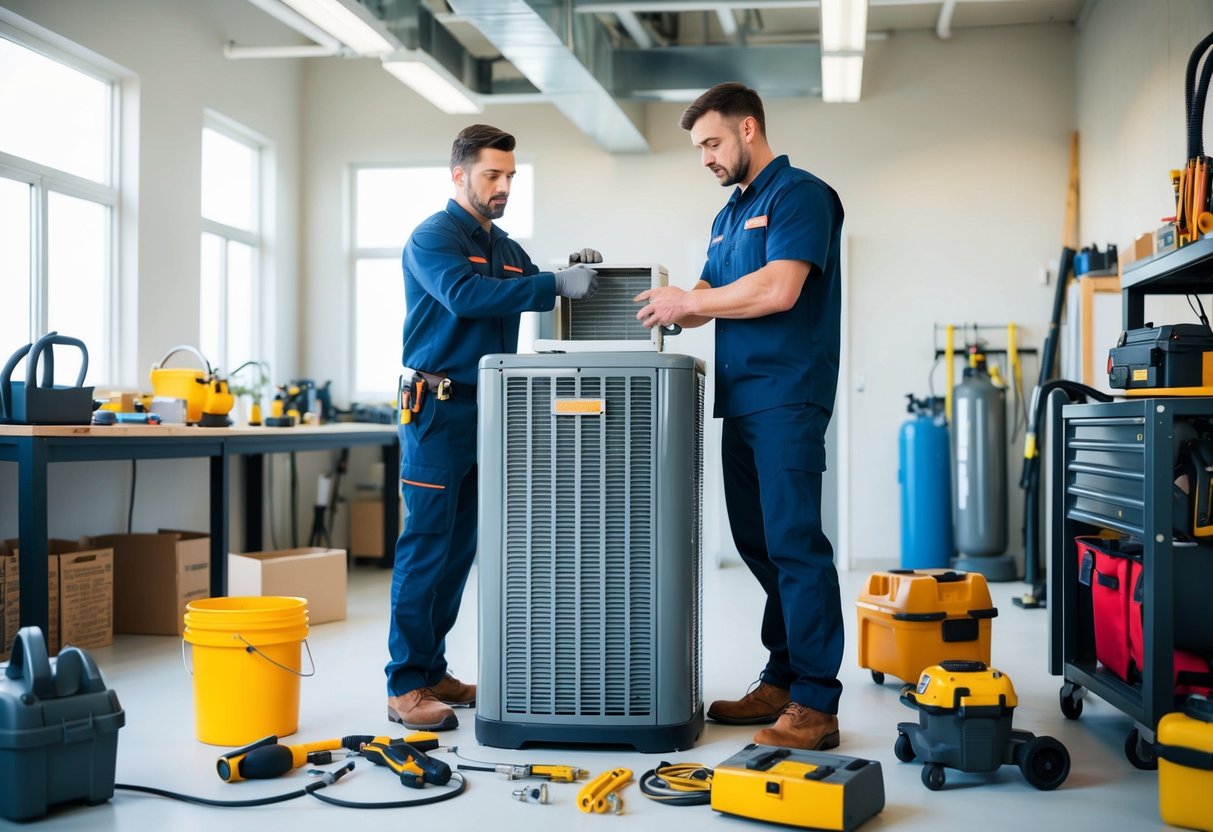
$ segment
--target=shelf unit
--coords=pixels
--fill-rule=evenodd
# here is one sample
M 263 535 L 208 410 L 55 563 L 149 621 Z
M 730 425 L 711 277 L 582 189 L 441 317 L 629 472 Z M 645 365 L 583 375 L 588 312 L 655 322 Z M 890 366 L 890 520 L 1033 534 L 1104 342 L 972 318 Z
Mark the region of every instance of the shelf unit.
M 1144 327 L 1144 296 L 1152 294 L 1196 294 L 1213 292 L 1213 238 L 1204 238 L 1175 251 L 1132 263 L 1125 270 L 1121 282 L 1123 305 L 1122 317 L 1124 330 Z
M 1153 741 L 1158 719 L 1175 708 L 1173 677 L 1175 561 L 1172 533 L 1175 425 L 1197 418 L 1213 418 L 1213 397 L 1175 397 L 1063 406 L 1052 411 L 1046 503 L 1049 523 L 1051 619 L 1049 671 L 1065 678 L 1060 693 L 1061 710 L 1072 720 L 1081 715 L 1083 694 L 1089 690 L 1127 715 L 1135 724 L 1124 745 L 1127 757 L 1138 768 L 1156 768 Z M 1090 593 L 1080 592 L 1075 536 L 1094 533 L 1106 528 L 1140 538 L 1143 544 L 1144 600 L 1144 678 L 1136 684 L 1126 683 L 1096 663 Z M 1203 239 L 1176 251 L 1130 265 L 1121 279 L 1124 329 L 1144 326 L 1144 297 L 1151 294 L 1183 294 L 1213 291 L 1213 239 Z

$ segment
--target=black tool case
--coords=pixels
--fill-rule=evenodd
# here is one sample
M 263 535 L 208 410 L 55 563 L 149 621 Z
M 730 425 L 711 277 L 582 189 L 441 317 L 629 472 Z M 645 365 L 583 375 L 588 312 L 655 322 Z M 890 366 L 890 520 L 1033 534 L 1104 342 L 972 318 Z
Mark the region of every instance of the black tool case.
M 1117 345 L 1110 350 L 1108 371 L 1110 387 L 1118 389 L 1201 387 L 1204 383 L 1204 354 L 1213 351 L 1213 331 L 1201 324 L 1175 324 L 1128 330 L 1122 333 Z
M 110 800 L 114 791 L 118 729 L 124 725 L 125 715 L 113 690 L 108 690 L 93 660 L 81 648 L 67 647 L 55 659 L 49 659 L 41 629 L 27 626 L 17 632 L 10 661 L 0 665 L 0 817 L 10 820 L 26 820 L 42 816 L 54 805 L 79 801 L 94 805 Z

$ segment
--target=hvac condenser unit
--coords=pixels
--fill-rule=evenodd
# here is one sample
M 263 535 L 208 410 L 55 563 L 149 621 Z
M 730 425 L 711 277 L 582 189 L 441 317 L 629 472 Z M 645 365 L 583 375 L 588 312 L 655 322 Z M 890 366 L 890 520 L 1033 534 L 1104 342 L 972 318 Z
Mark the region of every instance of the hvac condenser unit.
M 479 743 L 515 749 L 529 743 L 626 743 L 645 753 L 691 748 L 703 726 L 701 654 L 701 501 L 704 378 L 702 362 L 689 356 L 647 352 L 485 356 L 479 369 L 479 667 L 476 730 Z
M 630 351 L 662 351 L 664 330 L 658 326 L 648 329 L 636 319 L 636 314 L 643 305 L 632 300 L 643 291 L 667 285 L 668 275 L 664 266 L 652 264 L 633 265 L 591 264 L 598 274 L 598 289 L 592 297 L 580 300 L 559 297 L 552 313 L 544 318 L 540 337 L 535 342 L 535 350 L 541 352 Z

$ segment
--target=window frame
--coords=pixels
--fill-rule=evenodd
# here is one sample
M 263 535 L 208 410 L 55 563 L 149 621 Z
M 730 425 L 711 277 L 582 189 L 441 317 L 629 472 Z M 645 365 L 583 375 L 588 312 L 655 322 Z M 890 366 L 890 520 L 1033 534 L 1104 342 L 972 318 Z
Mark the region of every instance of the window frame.
M 108 89 L 109 122 L 105 138 L 105 182 L 98 182 L 21 157 L 0 150 L 0 177 L 24 183 L 30 187 L 30 254 L 28 333 L 32 340 L 47 332 L 49 325 L 49 205 L 52 192 L 102 205 L 106 211 L 107 229 L 103 321 L 106 342 L 100 346 L 108 378 L 91 378 L 94 385 L 117 382 L 120 375 L 119 333 L 120 329 L 120 279 L 121 175 L 123 77 L 121 72 L 101 59 L 82 56 L 83 49 L 60 38 L 64 45 L 56 45 L 51 40 L 14 23 L 15 15 L 0 16 L 0 37 L 104 83 Z
M 254 308 L 250 312 L 251 321 L 260 321 L 269 273 L 269 235 L 267 229 L 272 226 L 272 213 L 268 208 L 274 201 L 269 194 L 273 181 L 272 171 L 275 149 L 273 143 L 259 133 L 216 111 L 204 109 L 202 128 L 198 133 L 201 162 L 201 148 L 204 130 L 211 130 L 250 149 L 254 156 L 252 220 L 255 228 L 251 231 L 204 217 L 199 203 L 199 292 L 201 291 L 203 234 L 211 234 L 224 241 L 220 266 L 218 303 L 220 330 L 218 337 L 221 353 L 217 356 L 206 355 L 213 367 L 229 372 L 236 368 L 236 358 L 227 355 L 229 340 L 227 308 L 229 301 L 228 245 L 233 241 L 252 248 L 253 271 L 251 293 Z M 261 360 L 266 350 L 265 327 L 256 326 L 250 338 L 252 355 L 238 360 Z M 200 344 L 203 340 L 200 319 L 197 336 Z M 206 175 L 200 164 L 200 177 Z
M 348 167 L 345 203 L 348 221 L 346 225 L 347 241 L 346 249 L 348 253 L 346 267 L 347 276 L 348 330 L 351 334 L 347 366 L 350 380 L 351 401 L 369 401 L 392 400 L 396 394 L 395 389 L 371 390 L 358 388 L 358 360 L 356 334 L 358 326 L 357 289 L 358 265 L 361 260 L 393 259 L 400 264 L 402 260 L 404 246 L 413 229 L 407 229 L 399 245 L 387 247 L 360 247 L 358 243 L 358 194 L 357 185 L 360 172 L 368 170 L 450 169 L 449 159 L 437 160 L 416 160 L 408 162 L 353 163 Z M 534 159 L 515 155 L 518 168 L 529 167 L 533 178 L 537 175 Z M 432 214 L 445 209 L 446 199 L 453 198 L 453 190 L 440 202 L 436 203 Z M 532 237 L 510 237 L 516 240 L 534 240 L 534 224 L 532 215 Z M 402 303 L 407 316 L 407 302 L 403 297 L 403 282 L 400 287 Z M 403 342 L 397 342 L 397 351 L 403 350 Z M 399 325 L 403 327 L 403 317 Z

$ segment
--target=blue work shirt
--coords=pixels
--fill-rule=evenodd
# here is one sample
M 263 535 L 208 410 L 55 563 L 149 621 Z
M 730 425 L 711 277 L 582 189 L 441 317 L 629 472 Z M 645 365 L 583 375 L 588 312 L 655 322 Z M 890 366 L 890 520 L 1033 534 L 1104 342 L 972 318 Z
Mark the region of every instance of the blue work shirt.
M 407 310 L 403 330 L 403 365 L 416 370 L 447 375 L 456 384 L 472 388 L 476 384 L 478 363 L 485 354 L 517 352 L 520 312 L 552 310 L 555 299 L 555 274 L 539 271 L 522 248 L 495 224 L 487 234 L 473 216 L 452 198 L 444 210 L 433 215 L 416 227 L 403 250 L 402 262 Z
M 701 279 L 715 288 L 725 286 L 775 260 L 803 260 L 813 265 L 796 302 L 790 310 L 750 319 L 716 319 L 715 383 L 715 416 L 725 418 L 742 416 L 778 406 L 810 403 L 832 412 L 837 384 L 841 315 L 839 254 L 843 209 L 836 192 L 820 179 L 803 170 L 791 167 L 787 155 L 773 159 L 744 191 L 738 187 L 714 221 Z

